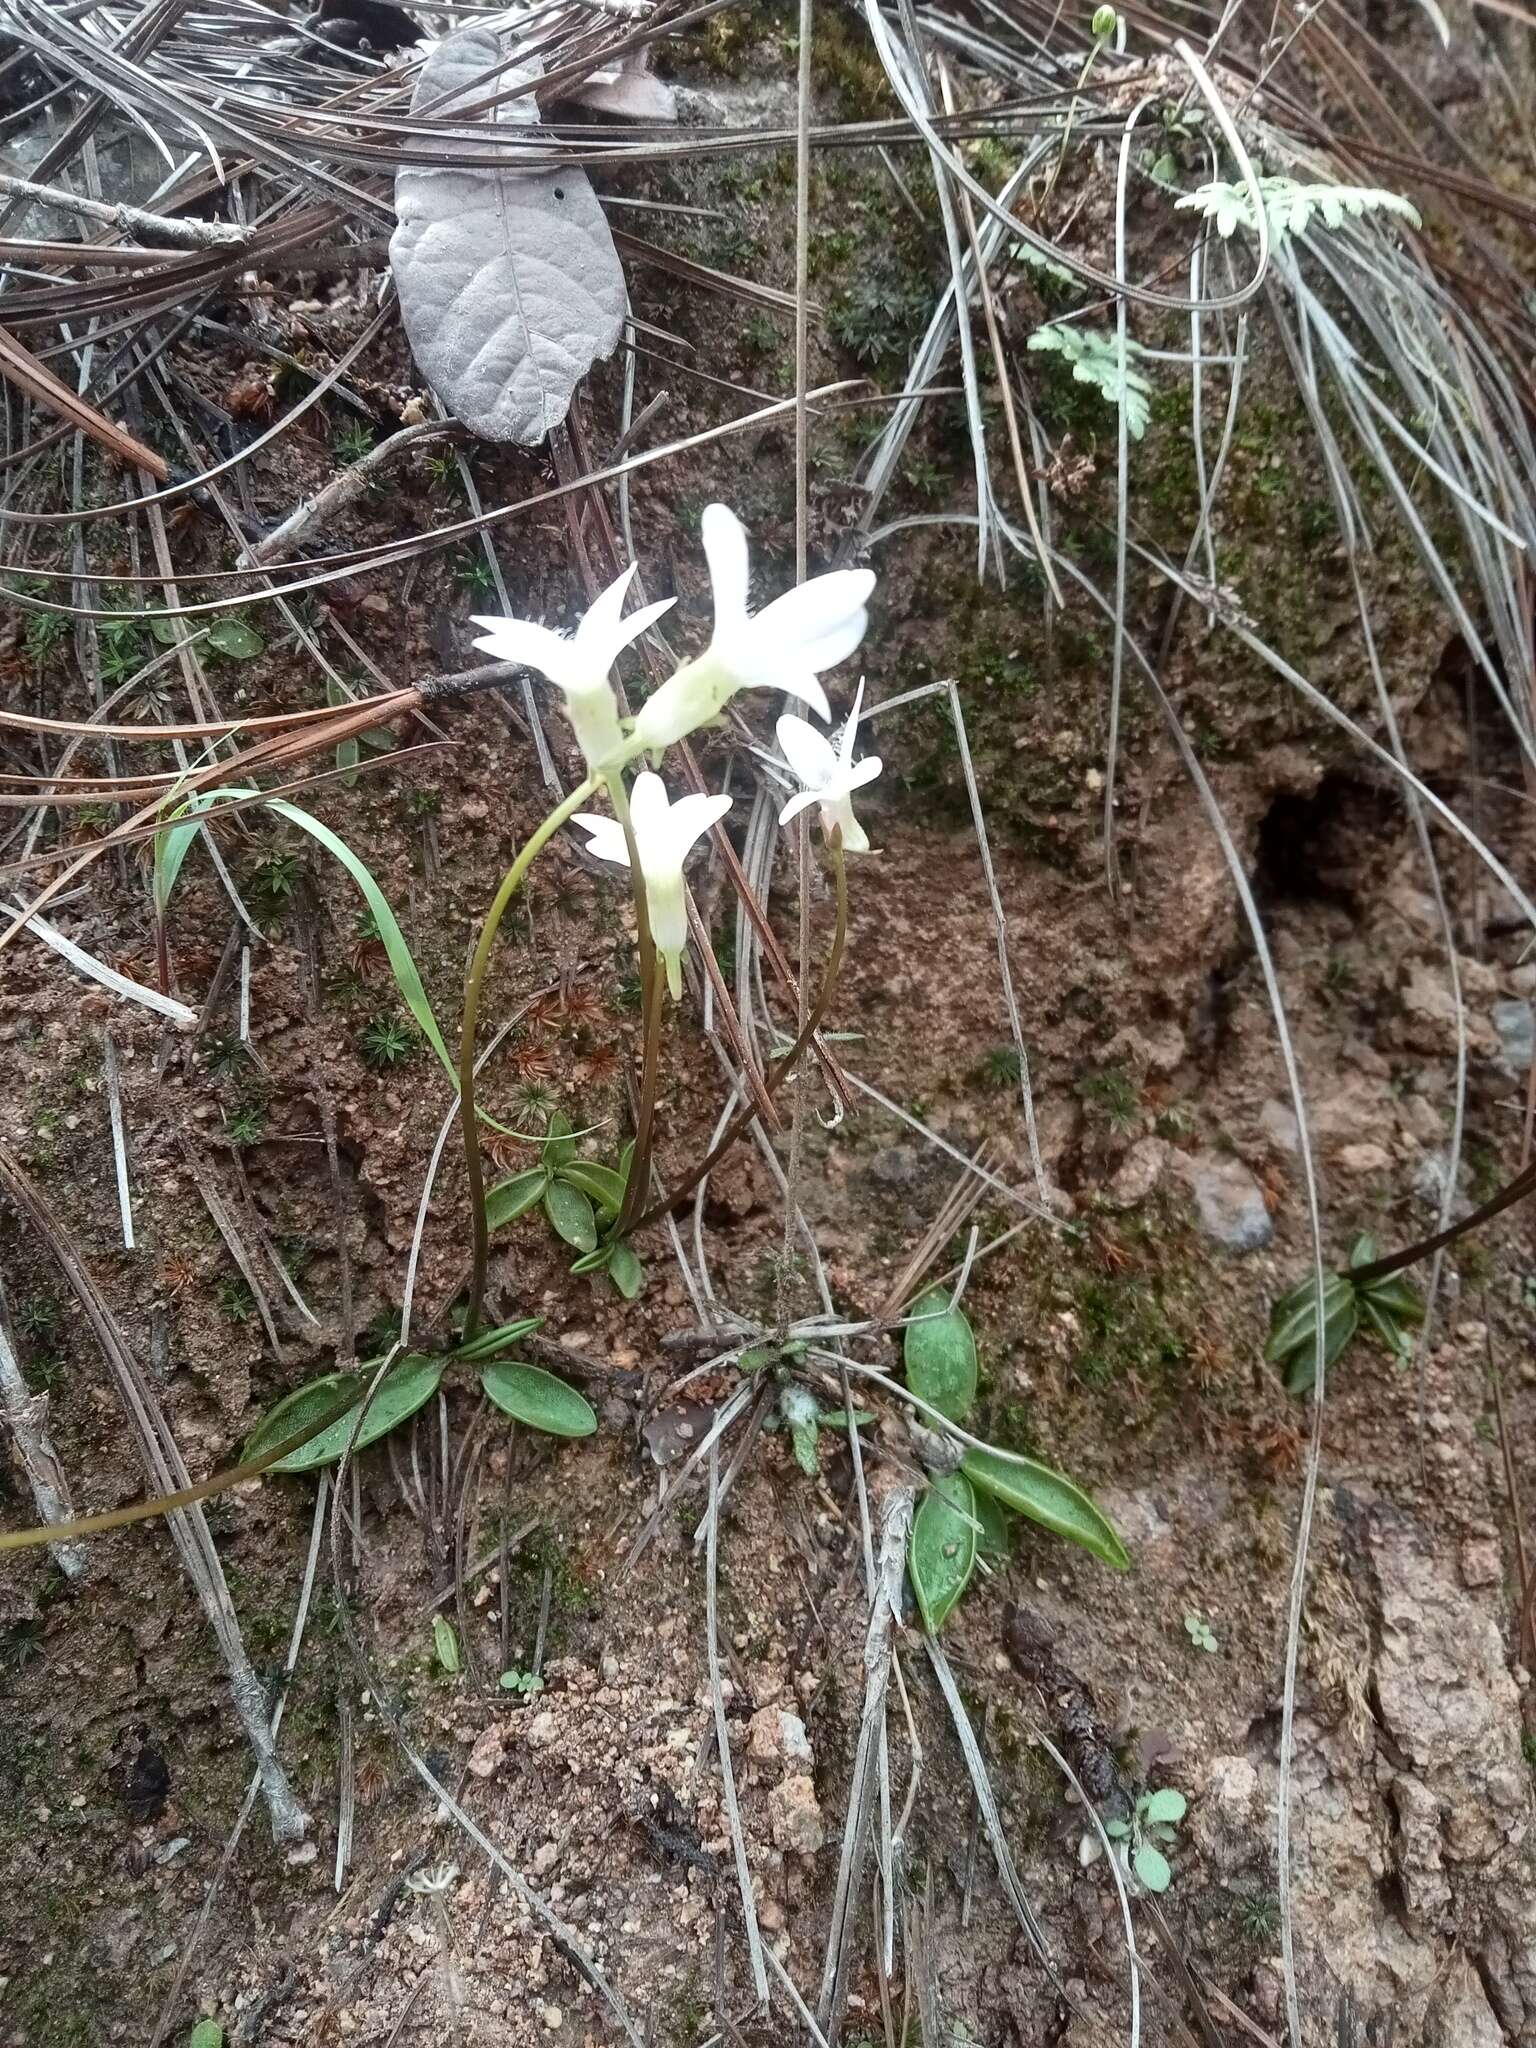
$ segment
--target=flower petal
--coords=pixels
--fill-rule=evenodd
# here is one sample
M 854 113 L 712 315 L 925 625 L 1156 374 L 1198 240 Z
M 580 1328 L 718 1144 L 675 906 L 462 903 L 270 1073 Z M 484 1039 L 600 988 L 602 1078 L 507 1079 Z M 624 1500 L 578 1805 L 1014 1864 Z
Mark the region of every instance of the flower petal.
M 778 718 L 775 729 L 781 751 L 799 782 L 809 790 L 818 791 L 829 786 L 839 775 L 839 759 L 827 739 L 804 719 L 791 713 Z
M 854 765 L 849 771 L 845 779 L 845 787 L 849 792 L 874 780 L 882 771 L 882 761 L 880 756 L 869 756 Z
M 476 648 L 489 654 L 496 660 L 517 663 L 537 670 L 563 686 L 567 679 L 579 673 L 580 663 L 575 643 L 545 626 L 521 619 L 501 617 L 475 617 L 472 622 L 488 630 L 472 643 Z
M 830 572 L 782 594 L 752 620 L 752 641 L 781 648 L 786 657 L 817 672 L 835 665 L 858 647 L 867 625 L 866 606 L 876 580 L 871 570 Z
M 857 688 L 853 705 L 843 727 L 839 748 L 839 760 L 845 775 L 851 766 L 866 679 L 861 676 Z
M 733 801 L 730 796 L 693 793 L 683 797 L 671 806 L 668 825 L 674 853 L 680 865 L 696 841 L 730 810 Z
M 661 776 L 646 770 L 636 778 L 630 794 L 632 825 L 642 868 L 648 871 L 653 864 L 664 866 L 669 864 L 669 800 Z
M 799 792 L 788 800 L 779 813 L 778 821 L 781 826 L 786 824 L 807 807 L 820 801 L 819 793 L 812 789 L 806 789 Z
M 595 857 L 627 868 L 629 864 L 627 847 L 622 828 L 617 820 L 597 814 L 579 813 L 574 815 L 572 822 L 587 831 L 590 836 L 586 850 Z
M 747 536 L 737 516 L 722 503 L 706 506 L 701 520 L 701 538 L 711 577 L 716 633 L 732 630 L 746 621 L 749 581 L 749 560 Z
M 777 673 L 763 680 L 785 693 L 798 698 L 812 707 L 823 720 L 830 720 L 830 707 L 824 690 L 813 672 L 795 670 Z
M 623 610 L 624 599 L 639 565 L 632 562 L 617 578 L 598 595 L 584 616 L 576 632 L 576 641 L 585 647 L 589 642 L 594 646 L 607 643 L 618 627 Z

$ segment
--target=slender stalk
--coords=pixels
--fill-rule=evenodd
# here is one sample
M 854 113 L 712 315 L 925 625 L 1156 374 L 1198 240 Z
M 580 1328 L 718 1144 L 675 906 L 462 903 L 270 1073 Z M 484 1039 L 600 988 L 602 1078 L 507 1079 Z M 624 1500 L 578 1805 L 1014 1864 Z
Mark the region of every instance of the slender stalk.
M 643 1028 L 641 1080 L 634 1149 L 620 1213 L 612 1236 L 623 1239 L 649 1183 L 649 1165 L 658 1069 L 662 986 L 650 924 L 647 899 L 622 766 L 605 776 L 610 799 L 625 838 L 635 909 L 642 995 Z
M 473 1243 L 473 1267 L 463 1341 L 473 1338 L 479 1324 L 488 1263 L 488 1234 L 483 1173 L 474 1096 L 476 1037 L 480 994 L 501 920 L 537 855 L 555 833 L 594 792 L 597 778 L 589 776 L 540 823 L 509 868 L 487 913 L 466 978 L 459 1062 L 460 1113 L 469 1186 Z
M 845 862 L 839 833 L 835 831 L 829 845 L 833 856 L 837 904 L 836 927 L 820 989 L 788 1053 L 769 1067 L 763 1081 L 766 1094 L 770 1099 L 791 1072 L 825 1016 L 835 991 L 846 942 L 848 900 Z M 758 1116 L 756 1104 L 749 1099 L 729 1124 L 724 1134 L 689 1177 L 672 1193 L 643 1212 L 629 1227 L 632 1233 L 672 1211 L 696 1189 Z

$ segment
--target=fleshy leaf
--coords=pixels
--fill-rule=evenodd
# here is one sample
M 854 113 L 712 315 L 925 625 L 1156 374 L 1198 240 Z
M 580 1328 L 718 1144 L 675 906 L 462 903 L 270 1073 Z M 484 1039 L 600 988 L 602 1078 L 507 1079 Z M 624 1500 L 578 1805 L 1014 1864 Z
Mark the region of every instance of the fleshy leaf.
M 974 1489 L 975 1501 L 975 1514 L 978 1525 L 977 1547 L 979 1556 L 991 1560 L 1006 1560 L 1010 1553 L 1010 1536 L 1007 1511 L 994 1495 L 979 1487 Z
M 390 1368 L 369 1405 L 353 1449 L 359 1453 L 417 1412 L 436 1392 L 444 1370 L 443 1359 L 409 1353 Z M 366 1368 L 361 1374 L 330 1374 L 285 1397 L 261 1420 L 244 1448 L 247 1461 L 302 1429 L 307 1418 L 317 1415 L 343 1391 L 348 1378 L 355 1383 L 359 1403 L 370 1385 L 371 1375 Z M 294 1473 L 318 1469 L 339 1459 L 351 1438 L 357 1401 L 350 1409 L 308 1443 L 274 1464 L 273 1472 Z
M 544 1318 L 540 1316 L 528 1316 L 481 1332 L 467 1344 L 461 1346 L 456 1355 L 459 1360 L 466 1362 L 489 1360 L 525 1336 L 542 1327 Z
M 610 1218 L 618 1215 L 623 1203 L 625 1184 L 623 1177 L 612 1167 L 574 1159 L 560 1166 L 559 1177 L 585 1194 L 601 1214 Z
M 1006 1507 L 1087 1550 L 1114 1569 L 1128 1569 L 1130 1558 L 1117 1532 L 1087 1494 L 1068 1479 L 1036 1461 L 983 1449 L 967 1451 L 961 1468 L 974 1484 L 995 1496 Z
M 486 1213 L 487 1229 L 492 1232 L 523 1215 L 541 1200 L 550 1179 L 542 1166 L 519 1173 L 493 1185 L 486 1195 Z
M 548 1221 L 563 1241 L 582 1252 L 591 1252 L 597 1247 L 597 1227 L 592 1205 L 583 1193 L 561 1180 L 549 1180 L 544 1190 L 543 1205 Z
M 450 1675 L 457 1675 L 462 1668 L 458 1640 L 453 1626 L 443 1614 L 436 1614 L 433 1619 L 434 1647 L 437 1660 L 443 1671 Z
M 973 1488 L 961 1473 L 934 1478 L 914 1518 L 909 1548 L 908 1571 L 924 1626 L 936 1635 L 964 1591 L 974 1569 L 976 1550 Z
M 541 1155 L 544 1166 L 551 1173 L 563 1168 L 575 1159 L 576 1148 L 570 1121 L 565 1115 L 557 1112 L 549 1118 L 546 1135 L 541 1148 Z
M 625 1300 L 635 1300 L 644 1288 L 645 1275 L 642 1262 L 627 1243 L 615 1243 L 612 1248 L 607 1270 L 617 1290 Z
M 1184 1819 L 1187 1809 L 1187 1803 L 1184 1795 L 1175 1788 L 1161 1788 L 1147 1796 L 1141 1807 L 1141 1818 L 1145 1824 L 1174 1825 Z
M 1324 1326 L 1324 1358 L 1326 1366 L 1333 1366 L 1357 1331 L 1359 1320 L 1358 1296 L 1350 1286 L 1328 1311 Z M 1314 1331 L 1293 1353 L 1285 1381 L 1287 1390 L 1294 1394 L 1305 1393 L 1315 1385 L 1316 1370 L 1315 1325 Z
M 1137 1879 L 1147 1891 L 1160 1894 L 1168 1889 L 1172 1874 L 1170 1865 L 1161 1852 L 1151 1844 L 1143 1843 L 1134 1853 L 1133 1866 Z
M 951 1307 L 947 1290 L 937 1287 L 927 1290 L 912 1307 L 904 1336 L 905 1377 L 910 1390 L 952 1420 L 961 1420 L 974 1401 L 977 1383 L 977 1352 L 971 1325 L 961 1309 Z
M 208 630 L 205 637 L 207 646 L 231 658 L 250 659 L 259 655 L 265 650 L 265 643 L 260 634 L 238 617 L 228 616 L 218 619 Z
M 485 1396 L 500 1410 L 526 1426 L 556 1436 L 574 1438 L 595 1434 L 598 1422 L 594 1411 L 581 1394 L 549 1372 L 520 1362 L 502 1361 L 487 1367 L 481 1379 Z

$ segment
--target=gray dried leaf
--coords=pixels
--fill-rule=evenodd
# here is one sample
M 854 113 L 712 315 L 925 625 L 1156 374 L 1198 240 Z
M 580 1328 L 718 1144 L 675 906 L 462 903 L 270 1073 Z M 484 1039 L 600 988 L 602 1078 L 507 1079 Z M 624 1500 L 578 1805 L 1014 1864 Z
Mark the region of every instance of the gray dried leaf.
M 542 441 L 566 416 L 575 387 L 596 360 L 613 352 L 628 308 L 624 278 L 605 218 L 584 172 L 574 166 L 535 172 L 410 167 L 396 174 L 397 221 L 389 252 L 406 332 L 417 363 L 447 410 L 485 439 L 530 445 Z M 540 74 L 536 66 L 510 67 L 485 84 L 502 55 L 497 37 L 485 27 L 466 27 L 439 43 L 421 67 L 411 111 L 440 118 L 488 93 L 527 83 Z M 536 125 L 535 99 L 527 94 L 499 105 L 487 119 L 496 127 Z

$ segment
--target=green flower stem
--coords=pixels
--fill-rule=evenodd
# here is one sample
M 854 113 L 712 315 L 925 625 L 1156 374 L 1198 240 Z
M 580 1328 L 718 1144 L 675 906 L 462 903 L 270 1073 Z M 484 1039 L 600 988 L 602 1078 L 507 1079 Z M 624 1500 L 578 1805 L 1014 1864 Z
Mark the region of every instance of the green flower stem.
M 509 868 L 487 913 L 466 978 L 459 1061 L 460 1113 L 469 1186 L 473 1243 L 473 1261 L 468 1310 L 461 1340 L 468 1343 L 479 1326 L 488 1262 L 488 1232 L 483 1174 L 474 1093 L 476 1039 L 480 994 L 501 920 L 538 854 L 554 834 L 595 792 L 597 777 L 589 776 L 540 823 Z
M 663 985 L 650 926 L 645 887 L 622 767 L 605 773 L 610 800 L 625 837 L 636 917 L 643 1014 L 642 1068 L 635 1142 L 621 1208 L 612 1236 L 623 1239 L 647 1188 L 659 1060 L 660 1023 Z
M 764 1078 L 765 1095 L 770 1099 L 793 1069 L 822 1022 L 834 995 L 845 948 L 848 905 L 846 871 L 840 832 L 834 831 L 830 844 L 833 860 L 837 905 L 834 937 L 818 994 L 789 1052 L 769 1067 Z M 690 1196 L 749 1127 L 758 1114 L 756 1104 L 749 1100 L 742 1106 L 718 1142 L 686 1180 L 662 1201 L 654 1204 L 626 1227 L 630 1234 L 663 1217 Z

